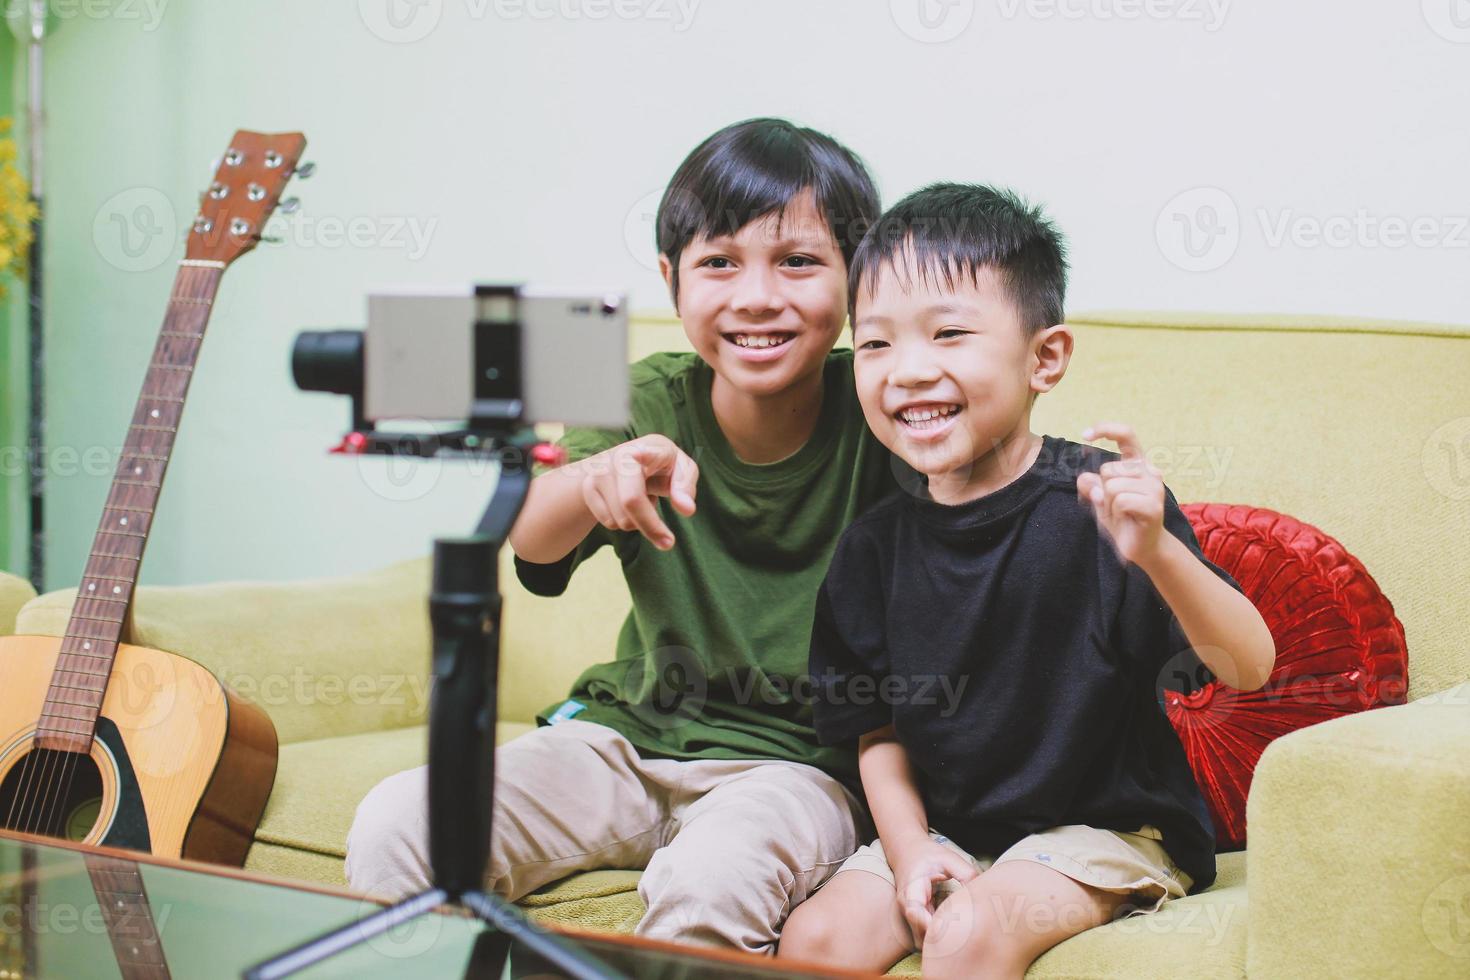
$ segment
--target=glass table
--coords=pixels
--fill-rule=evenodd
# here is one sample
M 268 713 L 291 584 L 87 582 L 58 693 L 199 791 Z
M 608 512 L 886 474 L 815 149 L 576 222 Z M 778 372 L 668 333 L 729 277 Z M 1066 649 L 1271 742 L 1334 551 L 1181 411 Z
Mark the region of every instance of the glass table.
M 244 969 L 289 947 L 380 909 L 380 904 L 344 890 L 259 876 L 243 871 L 0 832 L 0 980 L 40 978 L 95 978 L 238 977 Z M 300 974 L 302 978 L 443 977 L 557 977 L 527 951 L 512 944 L 508 959 L 502 940 L 476 920 L 447 908 L 408 923 Z M 623 975 L 640 978 L 696 978 L 768 980 L 780 976 L 856 977 L 861 975 L 812 966 L 803 972 L 758 956 L 537 926 L 571 941 Z

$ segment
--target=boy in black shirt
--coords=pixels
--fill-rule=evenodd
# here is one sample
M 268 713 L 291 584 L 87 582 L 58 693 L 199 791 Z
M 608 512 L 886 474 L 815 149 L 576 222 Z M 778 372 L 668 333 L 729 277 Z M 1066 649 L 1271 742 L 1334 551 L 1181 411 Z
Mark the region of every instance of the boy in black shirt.
M 1019 976 L 1050 946 L 1119 915 L 1154 911 L 1167 899 L 1208 887 L 1215 875 L 1212 823 L 1179 741 L 1156 699 L 1161 680 L 1205 668 L 1233 687 L 1251 691 L 1266 683 L 1276 651 L 1263 619 L 1226 573 L 1204 559 L 1187 521 L 1128 426 L 1098 424 L 1083 437 L 1116 441 L 1122 455 L 1030 432 L 1033 399 L 1059 383 L 1070 361 L 1074 336 L 1062 322 L 1066 264 L 1061 236 L 1040 211 L 1006 191 L 940 183 L 900 201 L 865 237 L 850 270 L 856 387 L 868 424 L 882 442 L 916 471 L 916 481 L 854 521 L 841 539 L 818 599 L 811 653 L 816 731 L 825 745 L 858 741 L 862 781 L 880 839 L 858 851 L 816 895 L 793 913 L 783 932 L 780 954 L 880 972 L 920 947 L 926 976 Z

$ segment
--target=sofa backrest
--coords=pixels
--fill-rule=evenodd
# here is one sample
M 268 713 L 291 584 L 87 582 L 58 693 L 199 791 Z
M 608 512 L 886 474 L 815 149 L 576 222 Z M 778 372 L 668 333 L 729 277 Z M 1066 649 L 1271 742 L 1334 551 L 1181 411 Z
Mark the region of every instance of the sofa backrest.
M 1104 313 L 1075 316 L 1076 348 L 1066 379 L 1036 403 L 1035 430 L 1074 438 L 1090 423 L 1112 419 L 1131 423 L 1178 500 L 1244 503 L 1273 508 L 1319 527 L 1360 559 L 1392 602 L 1407 632 L 1411 699 L 1470 679 L 1470 647 L 1462 636 L 1463 611 L 1470 596 L 1470 328 L 1314 317 Z M 615 639 L 630 602 L 615 558 L 606 549 L 578 571 L 565 595 L 551 600 L 530 595 L 516 585 L 506 557 L 506 607 L 501 709 L 504 720 L 530 721 L 537 711 L 562 697 L 583 668 L 613 656 Z M 690 348 L 673 317 L 641 317 L 635 327 L 631 354 L 635 359 L 657 350 Z
M 16 614 L 23 605 L 36 595 L 28 580 L 0 571 L 0 637 L 14 633 Z

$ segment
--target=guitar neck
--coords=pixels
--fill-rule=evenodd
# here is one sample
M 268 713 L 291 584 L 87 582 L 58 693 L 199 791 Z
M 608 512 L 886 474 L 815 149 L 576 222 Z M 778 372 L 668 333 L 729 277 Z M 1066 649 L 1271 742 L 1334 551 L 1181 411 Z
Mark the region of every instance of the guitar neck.
M 88 752 L 118 648 L 122 642 L 153 518 L 224 263 L 186 260 L 180 267 L 85 568 L 37 729 L 39 746 L 76 752 Z
M 171 976 L 139 865 L 135 862 L 94 854 L 85 854 L 84 859 L 123 980 L 168 980 Z

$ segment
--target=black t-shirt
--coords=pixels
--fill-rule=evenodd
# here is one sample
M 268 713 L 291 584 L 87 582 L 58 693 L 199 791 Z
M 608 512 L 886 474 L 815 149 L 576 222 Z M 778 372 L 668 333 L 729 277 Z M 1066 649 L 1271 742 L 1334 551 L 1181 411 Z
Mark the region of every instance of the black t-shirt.
M 972 853 L 996 855 L 1030 833 L 1072 823 L 1133 833 L 1147 823 L 1162 830 L 1164 847 L 1199 891 L 1215 880 L 1213 824 L 1180 742 L 1162 707 L 1162 690 L 1189 689 L 1212 679 L 1145 573 L 1122 561 L 1076 493 L 1076 476 L 1118 456 L 1100 449 L 1046 436 L 1035 464 L 1012 483 L 978 500 L 952 507 L 903 489 L 876 505 L 846 529 L 818 597 L 810 660 L 817 734 L 824 744 L 846 743 L 892 722 L 914 768 L 930 825 Z M 1205 561 L 1173 494 L 1166 493 L 1165 527 Z M 1226 572 L 1210 564 L 1219 577 L 1239 588 Z

